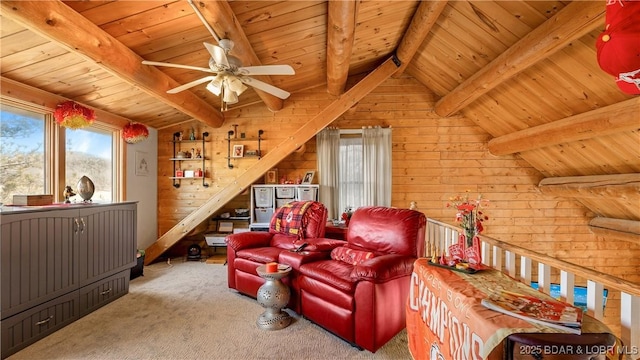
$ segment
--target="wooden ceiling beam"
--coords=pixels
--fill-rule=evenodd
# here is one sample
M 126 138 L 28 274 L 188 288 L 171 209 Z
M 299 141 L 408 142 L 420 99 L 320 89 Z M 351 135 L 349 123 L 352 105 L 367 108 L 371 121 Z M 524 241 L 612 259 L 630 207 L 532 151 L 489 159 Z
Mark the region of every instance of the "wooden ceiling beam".
M 436 103 L 435 110 L 440 116 L 449 116 L 458 111 L 515 75 L 560 50 L 570 43 L 604 24 L 605 4 L 600 2 L 582 1 L 575 1 L 566 6 L 554 16 L 529 33 L 475 74 L 467 79 Z
M 589 227 L 590 231 L 597 236 L 601 236 L 607 238 L 616 238 L 640 245 L 640 221 L 621 219 L 617 219 L 601 217 L 597 217 L 590 220 Z
M 233 41 L 234 45 L 231 54 L 241 60 L 243 66 L 257 66 L 262 65 L 233 11 L 227 1 L 193 1 L 203 16 L 220 39 L 229 39 Z M 268 109 L 275 112 L 282 109 L 284 105 L 284 100 L 263 91 L 253 88 L 256 92 Z M 274 83 L 269 76 L 251 76 L 256 79 L 270 84 Z
M 392 77 L 397 77 L 401 76 L 413 57 L 444 9 L 447 5 L 447 1 L 421 1 L 404 36 L 400 42 L 395 55 L 400 59 L 401 65 L 396 73 Z
M 4 1 L 0 2 L 3 15 L 45 38 L 55 42 L 69 51 L 95 62 L 111 74 L 144 91 L 150 95 L 205 124 L 216 128 L 222 126 L 223 120 L 222 113 L 191 92 L 183 92 L 176 94 L 167 94 L 166 91 L 181 85 L 155 67 L 142 65 L 142 58 L 116 39 L 60 1 Z
M 274 167 L 281 161 L 313 137 L 345 112 L 351 108 L 388 78 L 398 69 L 394 58 L 390 58 L 312 118 L 270 151 L 231 183 L 220 190 L 205 203 L 170 229 L 145 251 L 145 264 L 151 263 L 177 242 L 188 234 L 201 223 L 208 220 L 211 216 L 244 190 L 248 188 L 268 170 Z
M 355 35 L 358 1 L 330 0 L 328 4 L 327 35 L 327 90 L 329 94 L 336 96 L 341 95 L 344 91 L 346 86 Z
M 59 103 L 69 100 L 73 100 L 58 95 L 52 94 L 43 90 L 29 86 L 13 80 L 0 76 L 0 97 L 5 97 L 15 99 L 21 102 L 36 106 L 40 108 L 49 110 L 53 112 Z M 93 109 L 96 115 L 96 120 L 100 122 L 109 124 L 121 128 L 130 123 L 131 120 L 81 103 L 80 104 L 89 108 Z
M 582 198 L 597 198 L 616 199 L 640 202 L 640 173 L 630 173 L 626 174 L 598 175 L 581 176 L 559 177 L 546 178 L 540 181 L 538 187 L 543 194 L 555 196 Z
M 638 113 L 640 109 L 640 98 L 636 97 L 628 100 L 549 123 L 521 130 L 491 139 L 488 144 L 489 151 L 494 155 L 504 155 L 542 148 L 548 146 L 577 141 L 619 132 L 637 130 L 640 126 L 638 119 Z

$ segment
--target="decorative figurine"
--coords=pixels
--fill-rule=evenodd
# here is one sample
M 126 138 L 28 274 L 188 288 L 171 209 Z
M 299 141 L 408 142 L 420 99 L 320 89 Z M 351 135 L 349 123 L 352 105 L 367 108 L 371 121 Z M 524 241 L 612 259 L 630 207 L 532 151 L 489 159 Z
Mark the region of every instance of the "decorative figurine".
M 190 140 L 196 140 L 195 133 L 195 131 L 193 127 L 192 126 L 190 136 Z
M 64 191 L 63 193 L 63 197 L 64 195 L 65 199 L 64 203 L 71 203 L 70 201 L 70 197 L 75 196 L 76 194 L 73 190 L 71 186 L 66 186 Z
M 202 149 L 199 148 L 195 149 L 195 157 L 198 158 L 202 158 L 201 154 L 201 150 Z

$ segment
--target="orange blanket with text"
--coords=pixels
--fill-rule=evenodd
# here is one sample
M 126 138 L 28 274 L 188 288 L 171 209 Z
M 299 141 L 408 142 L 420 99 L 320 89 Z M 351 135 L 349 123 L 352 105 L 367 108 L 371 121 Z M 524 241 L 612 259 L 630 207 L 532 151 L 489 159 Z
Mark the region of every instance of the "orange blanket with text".
M 552 298 L 494 269 L 483 270 L 473 274 L 467 274 L 429 265 L 428 259 L 417 259 L 414 265 L 409 296 L 406 303 L 407 329 L 409 348 L 414 359 L 502 359 L 503 340 L 511 334 L 518 333 L 561 333 L 561 330 L 539 325 L 491 310 L 480 304 L 494 290 L 505 290 L 552 300 Z M 589 316 L 584 315 L 582 325 L 582 332 L 611 333 L 605 325 Z

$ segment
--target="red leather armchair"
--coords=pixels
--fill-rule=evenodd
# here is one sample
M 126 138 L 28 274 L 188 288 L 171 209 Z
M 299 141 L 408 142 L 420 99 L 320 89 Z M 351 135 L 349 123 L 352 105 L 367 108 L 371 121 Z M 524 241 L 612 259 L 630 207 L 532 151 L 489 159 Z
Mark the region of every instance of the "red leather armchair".
M 284 208 L 278 209 L 272 218 L 269 232 L 248 232 L 229 235 L 225 239 L 227 247 L 228 287 L 255 298 L 258 290 L 265 280 L 257 274 L 256 267 L 270 262 L 276 262 L 291 265 L 293 269 L 292 273 L 282 281 L 292 287 L 289 308 L 299 313 L 299 306 L 296 280 L 298 267 L 305 262 L 328 258 L 331 250 L 336 247 L 342 245 L 344 241 L 323 238 L 327 219 L 327 209 L 321 202 L 304 202 L 310 205 L 302 216 L 301 227 L 295 231 L 299 235 L 284 234 L 275 229 L 274 223 L 278 217 L 282 218 Z M 302 255 L 290 251 L 304 243 L 309 243 Z
M 330 259 L 302 264 L 299 268 L 298 282 L 301 311 L 302 315 L 354 345 L 375 352 L 405 327 L 405 302 L 409 293 L 410 279 L 414 261 L 424 253 L 424 246 L 426 219 L 425 215 L 417 211 L 382 207 L 366 207 L 357 209 L 351 218 L 346 236 L 347 244 L 332 251 Z

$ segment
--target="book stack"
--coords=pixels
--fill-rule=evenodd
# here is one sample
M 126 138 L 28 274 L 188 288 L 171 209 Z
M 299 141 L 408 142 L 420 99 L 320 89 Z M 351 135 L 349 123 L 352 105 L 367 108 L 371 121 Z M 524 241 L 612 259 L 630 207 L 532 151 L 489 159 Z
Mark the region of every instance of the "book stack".
M 560 301 L 541 299 L 537 297 L 502 290 L 493 294 L 481 301 L 482 305 L 489 309 L 533 323 L 580 335 L 583 315 L 582 309 Z

